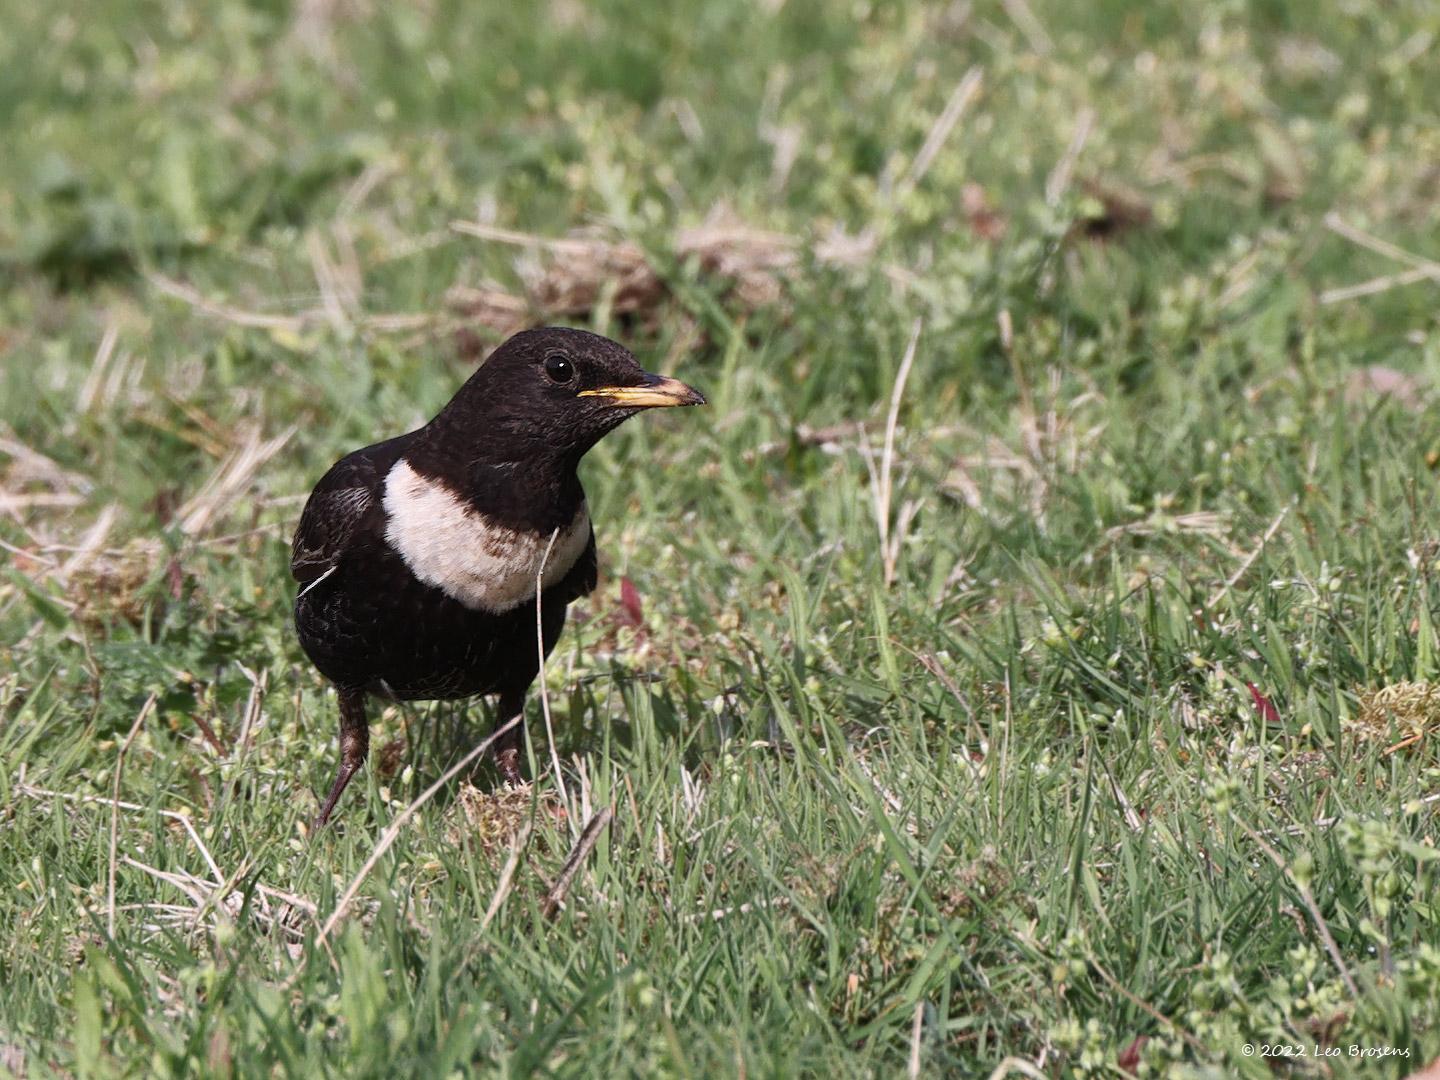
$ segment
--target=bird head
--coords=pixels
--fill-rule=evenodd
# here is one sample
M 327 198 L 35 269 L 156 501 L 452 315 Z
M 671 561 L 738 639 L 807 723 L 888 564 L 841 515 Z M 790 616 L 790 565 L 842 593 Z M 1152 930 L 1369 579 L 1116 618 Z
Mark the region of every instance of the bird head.
M 627 349 L 606 337 L 575 329 L 547 327 L 521 332 L 507 340 L 466 383 L 436 419 L 436 425 L 465 428 L 474 453 L 534 455 L 574 463 L 602 437 L 630 417 L 646 409 L 706 404 L 703 395 L 678 379 L 647 373 Z

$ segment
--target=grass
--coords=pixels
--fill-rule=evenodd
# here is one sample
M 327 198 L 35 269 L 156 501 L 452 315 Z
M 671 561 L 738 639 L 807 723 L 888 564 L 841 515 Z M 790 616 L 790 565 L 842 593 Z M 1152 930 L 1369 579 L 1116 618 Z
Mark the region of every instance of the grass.
M 0 814 L 0 1069 L 20 1075 L 1118 1075 L 1405 1075 L 1440 1054 L 1440 912 L 1436 892 L 1437 436 L 1440 84 L 1432 4 L 937 4 L 716 1 L 661 11 L 630 0 L 594 5 L 224 4 L 12 10 L 0 48 Z M 583 470 L 602 544 L 602 588 L 579 609 L 547 672 L 554 747 L 531 696 L 533 789 L 516 795 L 450 784 L 401 814 L 489 729 L 484 706 L 387 711 L 373 726 L 377 754 L 328 834 L 305 831 L 337 755 L 334 699 L 302 658 L 289 625 L 288 537 L 307 489 L 338 455 L 427 419 L 508 323 L 542 317 L 598 328 L 706 390 L 709 410 L 634 421 L 590 455 Z M 495 240 L 495 229 L 583 245 L 550 249 Z M 1245 1044 L 1305 1048 L 1303 1058 L 1246 1057 Z M 608 807 L 614 818 L 577 852 L 584 825 Z

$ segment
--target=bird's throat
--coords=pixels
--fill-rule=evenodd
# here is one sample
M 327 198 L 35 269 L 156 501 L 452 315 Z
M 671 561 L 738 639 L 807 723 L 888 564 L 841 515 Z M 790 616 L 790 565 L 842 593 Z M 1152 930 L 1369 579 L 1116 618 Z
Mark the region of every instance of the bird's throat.
M 438 480 L 475 512 L 512 528 L 548 534 L 556 528 L 567 528 L 585 497 L 576 471 L 580 454 L 555 448 L 538 439 L 499 438 L 484 425 L 443 425 L 441 415 L 406 454 L 410 466 L 422 475 Z

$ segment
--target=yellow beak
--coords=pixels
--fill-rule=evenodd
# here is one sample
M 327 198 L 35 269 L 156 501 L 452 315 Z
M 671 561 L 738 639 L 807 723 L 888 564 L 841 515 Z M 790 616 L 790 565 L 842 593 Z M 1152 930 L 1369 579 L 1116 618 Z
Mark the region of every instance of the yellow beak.
M 688 406 L 705 404 L 706 400 L 699 392 L 679 380 L 665 376 L 647 375 L 641 385 L 605 387 L 580 391 L 578 396 L 591 396 L 607 398 L 607 403 L 616 407 L 635 408 Z

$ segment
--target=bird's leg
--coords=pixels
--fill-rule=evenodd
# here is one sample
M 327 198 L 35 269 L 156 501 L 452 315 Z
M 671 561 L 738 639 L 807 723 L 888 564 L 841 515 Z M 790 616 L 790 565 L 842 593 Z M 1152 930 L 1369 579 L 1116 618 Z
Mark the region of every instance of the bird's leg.
M 514 725 L 496 737 L 490 748 L 490 755 L 505 783 L 517 785 L 524 782 L 519 767 L 521 750 L 523 746 L 523 715 L 525 692 L 523 688 L 518 691 L 506 691 L 501 693 L 497 709 L 496 730 L 503 728 L 512 718 L 516 721 Z
M 336 778 L 315 820 L 315 829 L 325 826 L 341 795 L 354 775 L 364 763 L 368 754 L 369 734 L 365 708 L 365 690 L 338 689 L 340 729 L 341 759 Z

